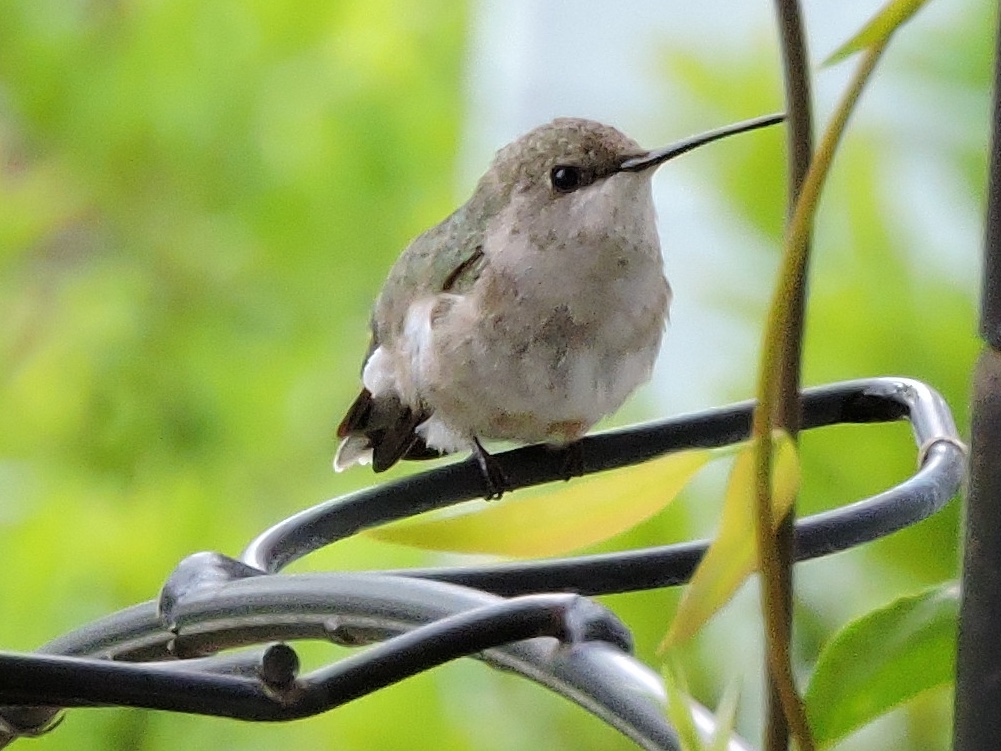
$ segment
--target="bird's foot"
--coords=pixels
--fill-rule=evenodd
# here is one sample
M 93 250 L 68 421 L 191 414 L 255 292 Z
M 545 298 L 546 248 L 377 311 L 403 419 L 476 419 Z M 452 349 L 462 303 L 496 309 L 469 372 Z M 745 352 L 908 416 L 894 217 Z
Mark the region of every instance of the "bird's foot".
M 578 440 L 564 446 L 560 449 L 562 456 L 561 477 L 564 481 L 568 481 L 573 478 L 585 475 L 584 448 L 582 441 Z
M 473 454 L 476 460 L 487 488 L 487 492 L 484 496 L 486 500 L 498 500 L 510 487 L 508 480 L 496 459 L 484 449 L 478 439 L 474 438 L 473 443 L 474 447 Z

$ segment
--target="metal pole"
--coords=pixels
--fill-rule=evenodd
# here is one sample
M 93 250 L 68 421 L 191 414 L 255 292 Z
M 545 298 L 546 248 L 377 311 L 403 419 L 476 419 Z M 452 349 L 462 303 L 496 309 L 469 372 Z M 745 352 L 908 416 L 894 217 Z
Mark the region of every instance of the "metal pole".
M 954 740 L 954 751 L 978 751 L 1001 748 L 1001 562 L 1001 155 L 1001 97 L 1001 36 L 996 36 L 994 103 L 985 234 L 983 287 L 980 332 L 985 344 L 975 370 L 973 387 L 971 440 L 962 583 L 962 601 L 959 620 Z

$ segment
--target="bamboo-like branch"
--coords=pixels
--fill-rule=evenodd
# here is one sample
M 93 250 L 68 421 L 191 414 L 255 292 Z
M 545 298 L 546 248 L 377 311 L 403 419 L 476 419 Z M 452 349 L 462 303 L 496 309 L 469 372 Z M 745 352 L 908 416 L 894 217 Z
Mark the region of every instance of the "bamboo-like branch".
M 812 156 L 812 112 L 808 57 L 799 0 L 775 0 L 784 71 L 788 172 L 787 186 L 788 218 L 793 214 Z M 776 424 L 796 441 L 800 425 L 801 360 L 804 334 L 807 290 L 804 282 L 797 287 L 788 303 L 790 311 L 790 324 L 786 332 L 785 358 L 780 362 Z M 793 555 L 795 515 L 795 502 L 786 516 L 780 523 L 775 536 L 778 579 L 774 587 L 780 608 L 774 616 L 784 620 L 783 628 L 790 639 L 792 631 Z M 789 724 L 786 718 L 776 675 L 767 669 L 767 702 L 764 747 L 767 751 L 786 751 L 789 741 Z M 810 252 L 810 236 L 805 239 L 804 266 L 808 263 Z
M 820 193 L 848 119 L 888 40 L 882 39 L 868 48 L 816 151 L 804 180 L 787 231 L 778 287 L 770 308 L 766 327 L 758 392 L 758 403 L 753 420 L 753 435 L 769 436 L 778 425 L 781 364 L 790 357 L 792 313 L 789 303 L 805 285 L 808 256 L 808 242 Z M 812 751 L 813 747 L 803 703 L 796 690 L 789 650 L 790 632 L 784 615 L 781 562 L 777 545 L 771 501 L 772 440 L 756 441 L 756 528 L 765 623 L 767 659 L 775 687 L 794 738 L 801 751 Z

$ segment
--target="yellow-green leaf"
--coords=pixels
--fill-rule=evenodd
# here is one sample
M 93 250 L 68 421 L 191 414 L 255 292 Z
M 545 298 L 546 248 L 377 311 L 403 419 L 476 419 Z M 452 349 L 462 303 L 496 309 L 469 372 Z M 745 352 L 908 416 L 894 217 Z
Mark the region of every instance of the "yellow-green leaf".
M 683 597 L 673 622 L 661 645 L 662 649 L 685 640 L 698 631 L 732 596 L 737 589 L 755 569 L 757 564 L 754 529 L 755 471 L 754 443 L 748 443 L 738 453 L 728 482 L 719 532 L 697 569 Z M 799 467 L 795 445 L 786 433 L 776 433 L 773 459 L 772 494 L 775 522 L 779 523 L 791 506 L 799 485 Z
M 884 41 L 900 26 L 908 20 L 928 0 L 892 0 L 857 33 L 824 61 L 824 66 L 834 64 L 876 43 Z
M 682 751 L 726 751 L 733 735 L 739 698 L 739 690 L 736 683 L 729 683 L 715 712 L 712 737 L 706 737 L 698 730 L 685 673 L 680 663 L 673 654 L 666 654 L 662 669 L 662 674 L 668 697 L 667 718 L 678 734 Z
M 675 453 L 634 466 L 571 482 L 547 493 L 511 495 L 499 502 L 487 502 L 474 512 L 442 518 L 407 520 L 371 530 L 367 534 L 381 540 L 432 550 L 524 557 L 558 555 L 604 541 L 631 528 L 655 514 L 673 500 L 696 472 L 714 456 L 709 449 L 694 449 Z
M 704 746 L 699 735 L 691 710 L 688 687 L 684 672 L 678 660 L 669 655 L 661 668 L 668 699 L 667 708 L 667 718 L 675 729 L 678 735 L 682 751 L 704 751 Z
M 681 742 L 682 751 L 703 751 L 704 747 L 695 724 L 695 720 L 692 716 L 692 708 L 689 702 L 688 682 L 685 677 L 685 672 L 676 658 L 668 654 L 661 671 L 664 677 L 664 686 L 668 692 L 668 720 L 678 733 L 678 738 Z
M 715 711 L 715 728 L 710 746 L 706 751 L 727 751 L 730 745 L 730 741 L 734 733 L 740 696 L 739 685 L 735 682 L 730 682 L 727 687 Z

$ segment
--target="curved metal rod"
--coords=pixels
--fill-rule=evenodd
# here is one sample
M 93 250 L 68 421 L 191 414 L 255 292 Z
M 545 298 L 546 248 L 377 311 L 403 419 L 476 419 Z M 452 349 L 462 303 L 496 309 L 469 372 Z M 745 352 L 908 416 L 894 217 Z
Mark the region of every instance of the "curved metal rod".
M 577 595 L 553 594 L 504 599 L 449 614 L 401 633 L 379 644 L 297 680 L 298 660 L 289 647 L 259 656 L 254 672 L 243 662 L 229 660 L 224 669 L 214 660 L 186 660 L 164 664 L 141 664 L 63 656 L 0 653 L 4 668 L 0 676 L 0 690 L 5 700 L 24 704 L 53 703 L 64 707 L 110 704 L 270 721 L 297 719 L 332 708 L 451 660 L 526 639 L 551 636 L 560 642 L 554 649 L 599 642 L 622 651 L 630 647 L 629 631 L 606 609 Z M 251 618 L 244 600 L 240 617 L 233 619 L 233 602 L 226 606 L 228 624 L 219 624 L 219 602 L 211 603 L 208 618 L 196 616 L 194 633 L 183 636 L 189 650 L 194 642 L 218 650 L 218 640 L 253 638 L 262 621 L 274 621 L 273 602 L 262 603 L 259 599 L 252 607 L 266 617 Z M 262 681 L 262 665 L 270 663 L 269 677 Z M 330 623 L 320 623 L 319 628 L 330 631 Z
M 545 560 L 462 567 L 407 569 L 383 572 L 457 583 L 508 596 L 537 591 L 571 591 L 585 595 L 607 594 L 671 586 L 687 582 L 712 540 L 701 540 L 671 545 L 612 553 Z M 795 559 L 800 561 L 823 556 L 850 548 L 881 537 L 924 519 L 942 507 L 958 490 L 963 476 L 964 452 L 957 444 L 937 443 L 929 449 L 925 463 L 917 474 L 893 488 L 861 501 L 796 520 Z
M 490 644 L 524 637 L 526 627 L 574 637 L 564 643 L 552 638 L 533 638 L 486 649 L 479 655 L 486 662 L 527 676 L 590 710 L 647 749 L 678 749 L 677 738 L 664 719 L 665 696 L 657 675 L 616 647 L 625 631 L 607 611 L 581 598 L 555 594 L 510 600 L 455 585 L 370 574 L 297 574 L 237 580 L 179 604 L 180 637 L 164 630 L 153 603 L 145 603 L 86 626 L 43 647 L 42 653 L 104 658 L 67 664 L 35 655 L 0 655 L 0 695 L 6 701 L 58 703 L 68 705 L 110 703 L 267 720 L 289 719 L 323 711 L 389 683 L 462 654 L 478 652 Z M 407 632 L 283 687 L 263 687 L 259 681 L 206 668 L 207 660 L 160 665 L 124 665 L 107 661 L 165 660 L 180 652 L 197 654 L 266 640 L 312 638 L 356 643 Z M 2 714 L 9 727 L 28 729 L 51 723 L 54 709 L 7 707 Z M 703 709 L 695 715 L 703 727 L 711 727 L 712 717 Z M 236 660 L 234 672 L 246 674 L 246 661 Z M 554 608 L 568 615 L 562 622 L 553 623 Z M 747 746 L 735 739 L 729 751 L 745 751 Z M 535 613 L 535 621 L 525 619 L 526 612 Z
M 172 614 L 185 629 L 173 652 L 209 650 L 279 638 L 382 638 L 475 606 L 436 610 L 442 591 L 463 592 L 476 599 L 492 595 L 419 578 L 464 581 L 505 594 L 564 588 L 594 593 L 640 589 L 684 581 L 702 554 L 704 542 L 606 555 L 485 567 L 405 571 L 394 577 L 373 573 L 267 577 L 262 570 L 274 571 L 320 547 L 366 527 L 481 495 L 481 477 L 469 461 L 345 497 L 302 512 L 270 529 L 250 544 L 240 562 L 213 554 L 196 555 L 181 577 L 183 598 L 170 604 Z M 826 554 L 886 534 L 927 516 L 953 496 L 962 476 L 964 453 L 945 403 L 933 389 L 911 379 L 879 378 L 810 389 L 804 396 L 804 428 L 843 422 L 872 422 L 910 418 L 920 450 L 920 472 L 900 486 L 858 503 L 803 519 L 799 530 L 799 558 Z M 629 700 L 637 693 L 621 675 L 647 670 L 610 646 L 593 641 L 556 652 L 584 656 L 561 671 L 555 662 L 509 661 L 518 648 L 545 640 L 535 639 L 484 652 L 486 661 L 520 672 L 587 707 L 646 748 L 674 748 L 656 734 L 671 734 L 658 707 L 651 733 L 643 730 L 646 715 Z M 630 464 L 679 448 L 725 445 L 746 438 L 753 404 L 745 403 L 688 417 L 587 438 L 584 447 L 585 474 Z M 136 659 L 165 660 L 172 642 L 151 602 L 75 631 L 45 647 L 42 652 Z M 558 452 L 532 447 L 498 455 L 506 475 L 515 487 L 560 479 L 564 464 Z M 358 586 L 355 619 L 338 610 L 336 630 L 330 627 L 331 612 L 292 588 L 297 581 L 325 582 L 317 592 L 337 591 L 338 606 L 344 603 L 345 587 Z M 56 713 L 53 709 L 23 707 L 6 709 L 0 719 L 9 725 L 8 739 L 23 730 L 44 729 Z M 248 670 L 247 660 L 237 660 L 228 668 L 216 658 L 179 667 L 155 666 L 160 674 L 184 674 L 196 666 L 200 679 Z M 391 600 L 412 613 L 414 607 L 427 618 L 409 618 L 377 604 L 392 590 Z M 327 668 L 327 679 L 354 664 L 366 665 L 367 652 Z M 261 587 L 262 609 L 252 615 L 247 597 Z M 712 717 L 704 710 L 695 712 L 702 729 L 712 728 Z M 730 749 L 748 748 L 736 738 Z M 430 593 L 426 586 L 447 588 Z M 235 591 L 238 601 L 225 600 Z
M 838 423 L 871 423 L 909 418 L 920 453 L 921 468 L 913 477 L 891 489 L 864 500 L 797 521 L 797 561 L 824 555 L 884 536 L 929 516 L 956 495 L 964 474 L 965 454 L 948 407 L 937 391 L 914 379 L 884 377 L 846 382 L 807 389 L 803 395 L 803 429 L 811 429 Z M 303 511 L 275 525 L 250 543 L 240 558 L 251 569 L 273 572 L 321 547 L 366 528 L 481 496 L 481 478 L 474 462 L 466 461 L 335 499 Z M 570 590 L 586 594 L 603 594 L 669 586 L 687 581 L 709 542 L 698 541 L 647 549 L 597 555 L 472 567 L 400 570 L 392 573 L 459 583 L 506 595 L 540 591 Z M 750 401 L 693 415 L 583 438 L 584 475 L 633 464 L 676 450 L 727 445 L 747 438 L 754 403 Z M 562 479 L 563 465 L 559 453 L 534 446 L 494 455 L 514 488 Z

